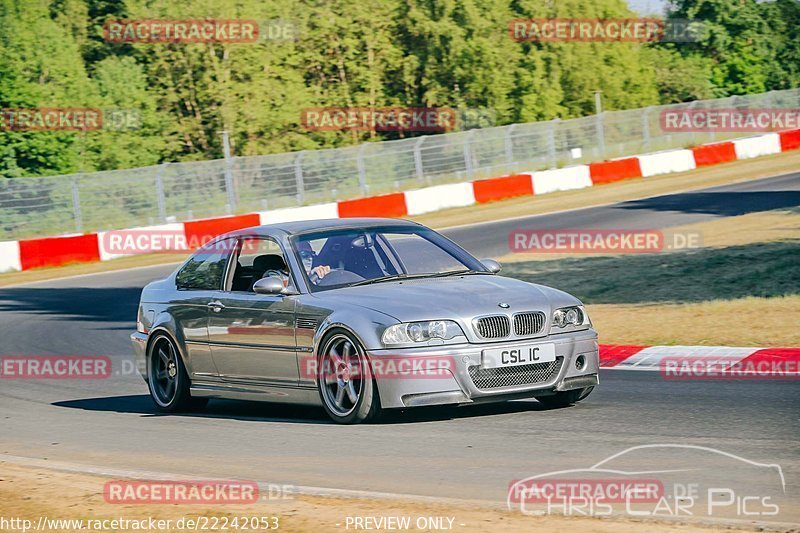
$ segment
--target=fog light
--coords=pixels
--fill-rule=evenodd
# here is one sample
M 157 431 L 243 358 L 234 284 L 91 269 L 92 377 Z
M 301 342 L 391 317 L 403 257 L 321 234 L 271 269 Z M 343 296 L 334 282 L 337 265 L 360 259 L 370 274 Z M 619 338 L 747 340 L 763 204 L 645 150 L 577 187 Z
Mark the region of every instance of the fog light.
M 584 369 L 586 364 L 586 361 L 584 356 L 583 355 L 579 355 L 576 359 L 575 364 L 576 369 L 580 371 Z

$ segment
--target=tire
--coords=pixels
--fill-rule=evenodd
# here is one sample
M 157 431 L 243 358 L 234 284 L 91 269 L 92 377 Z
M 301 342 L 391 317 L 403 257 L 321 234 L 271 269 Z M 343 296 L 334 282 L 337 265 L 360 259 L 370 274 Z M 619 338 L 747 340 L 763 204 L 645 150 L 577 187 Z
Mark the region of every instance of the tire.
M 337 330 L 327 335 L 320 344 L 321 349 L 318 355 L 317 386 L 324 409 L 333 421 L 340 424 L 356 424 L 377 420 L 382 411 L 377 387 L 368 360 L 362 347 L 348 332 Z
M 203 408 L 207 403 L 207 398 L 192 398 L 190 394 L 190 381 L 178 349 L 173 340 L 165 334 L 159 332 L 149 344 L 147 362 L 147 380 L 151 398 L 159 412 L 172 413 L 190 411 Z
M 587 387 L 585 388 L 559 392 L 553 395 L 538 397 L 535 399 L 548 408 L 560 408 L 569 406 L 583 399 L 590 394 L 594 387 Z

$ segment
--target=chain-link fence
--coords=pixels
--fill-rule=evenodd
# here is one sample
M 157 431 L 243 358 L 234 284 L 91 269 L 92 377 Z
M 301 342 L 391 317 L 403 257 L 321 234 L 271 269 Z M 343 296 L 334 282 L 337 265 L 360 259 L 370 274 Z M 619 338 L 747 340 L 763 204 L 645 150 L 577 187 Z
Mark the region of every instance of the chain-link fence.
M 744 133 L 670 133 L 663 130 L 659 121 L 664 110 L 800 108 L 800 89 L 630 110 L 605 112 L 591 117 L 521 124 L 366 144 L 351 147 L 186 163 L 173 163 L 135 169 L 49 177 L 0 179 L 0 240 L 66 233 L 126 228 L 221 215 L 326 202 L 525 171 L 552 168 L 674 148 L 686 147 L 722 139 L 752 135 Z

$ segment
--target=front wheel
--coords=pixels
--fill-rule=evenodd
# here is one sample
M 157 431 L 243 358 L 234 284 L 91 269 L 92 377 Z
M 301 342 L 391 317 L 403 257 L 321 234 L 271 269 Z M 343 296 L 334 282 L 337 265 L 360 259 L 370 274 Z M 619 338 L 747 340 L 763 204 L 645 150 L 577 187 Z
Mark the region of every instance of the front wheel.
M 585 388 L 559 392 L 553 395 L 538 397 L 536 399 L 545 406 L 549 408 L 555 408 L 566 407 L 575 403 L 583 399 L 590 394 L 594 387 L 587 387 Z
M 340 424 L 356 424 L 377 419 L 381 411 L 380 402 L 376 384 L 364 351 L 357 341 L 350 334 L 343 332 L 336 332 L 327 337 L 320 345 L 321 349 L 318 359 L 317 379 L 319 391 L 324 408 L 331 419 Z
M 151 397 L 159 411 L 169 413 L 192 410 L 201 408 L 207 403 L 207 399 L 201 398 L 192 398 L 190 394 L 190 384 L 188 376 L 176 346 L 171 338 L 163 334 L 159 334 L 151 341 L 148 353 L 147 364 L 148 383 Z

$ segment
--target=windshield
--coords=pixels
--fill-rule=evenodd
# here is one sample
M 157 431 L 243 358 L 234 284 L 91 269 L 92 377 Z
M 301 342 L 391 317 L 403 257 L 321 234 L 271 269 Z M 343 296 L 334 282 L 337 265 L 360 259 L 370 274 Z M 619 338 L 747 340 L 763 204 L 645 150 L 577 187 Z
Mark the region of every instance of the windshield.
M 489 273 L 481 263 L 461 248 L 432 230 L 422 227 L 395 227 L 355 228 L 340 230 L 330 230 L 300 235 L 292 240 L 292 246 L 300 261 L 312 292 L 412 277 L 429 277 L 471 272 Z

